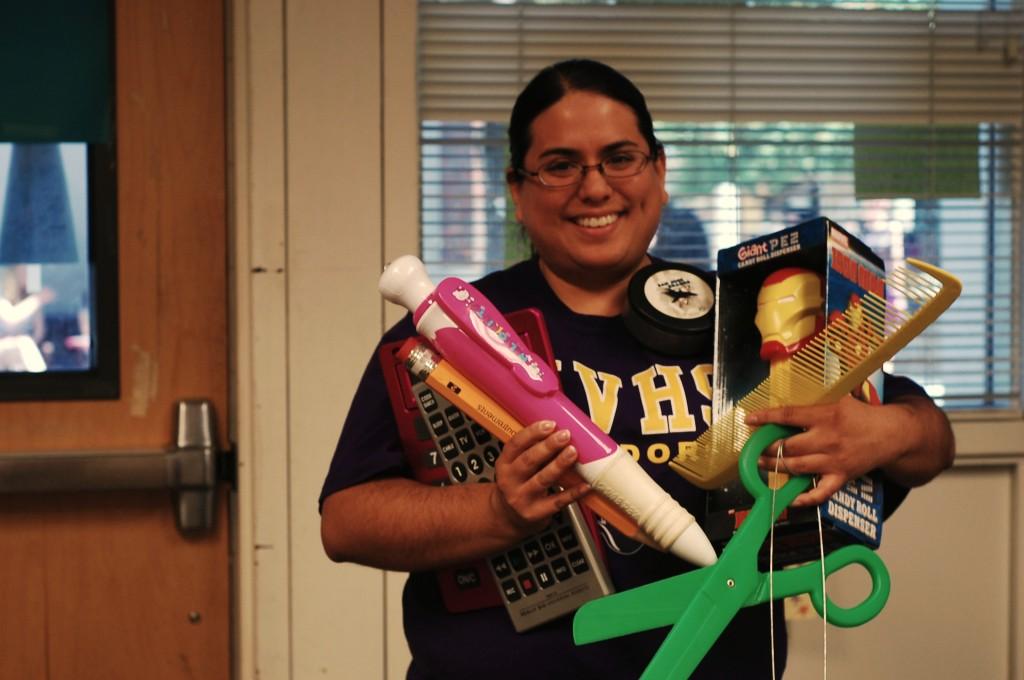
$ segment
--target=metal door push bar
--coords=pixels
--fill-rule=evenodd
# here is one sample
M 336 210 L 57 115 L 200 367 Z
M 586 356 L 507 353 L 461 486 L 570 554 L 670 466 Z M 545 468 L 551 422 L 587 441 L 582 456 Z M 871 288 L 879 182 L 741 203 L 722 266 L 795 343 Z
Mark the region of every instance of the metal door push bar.
M 191 534 L 211 529 L 214 523 L 217 485 L 225 476 L 226 466 L 221 458 L 233 455 L 218 456 L 215 423 L 212 404 L 204 400 L 187 400 L 176 403 L 175 443 L 170 450 L 131 452 L 17 453 L 0 455 L 0 493 L 139 490 L 166 489 L 173 490 L 177 525 L 181 532 Z

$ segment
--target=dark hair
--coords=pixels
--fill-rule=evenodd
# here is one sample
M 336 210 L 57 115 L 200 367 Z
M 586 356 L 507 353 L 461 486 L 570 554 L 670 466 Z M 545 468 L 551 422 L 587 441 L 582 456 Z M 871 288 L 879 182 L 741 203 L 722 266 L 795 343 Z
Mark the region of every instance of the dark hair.
M 511 169 L 521 169 L 526 154 L 532 141 L 530 135 L 530 126 L 535 118 L 571 91 L 585 91 L 597 93 L 625 104 L 632 109 L 636 117 L 639 130 L 647 142 L 651 154 L 658 155 L 662 147 L 654 135 L 652 118 L 643 95 L 631 81 L 617 70 L 603 63 L 587 59 L 572 59 L 553 64 L 538 72 L 518 96 L 512 110 L 508 131 Z M 522 179 L 518 174 L 512 173 L 517 181 Z

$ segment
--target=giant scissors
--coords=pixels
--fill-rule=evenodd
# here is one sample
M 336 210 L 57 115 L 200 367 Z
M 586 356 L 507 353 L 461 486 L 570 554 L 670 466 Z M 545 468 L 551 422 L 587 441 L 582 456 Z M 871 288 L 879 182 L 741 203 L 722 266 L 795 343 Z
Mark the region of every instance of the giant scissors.
M 673 626 L 643 674 L 641 680 L 688 678 L 741 607 L 763 604 L 771 599 L 807 593 L 820 616 L 827 612 L 827 622 L 842 627 L 855 627 L 872 619 L 883 609 L 890 591 L 889 573 L 880 557 L 864 545 L 840 547 L 823 559 L 826 576 L 856 562 L 868 571 L 873 587 L 861 603 L 844 608 L 825 598 L 821 560 L 771 574 L 758 571 L 758 553 L 775 520 L 788 505 L 812 483 L 809 476 L 794 476 L 773 494 L 760 477 L 756 461 L 766 445 L 798 431 L 777 425 L 766 425 L 756 430 L 744 446 L 739 457 L 739 478 L 754 499 L 753 506 L 715 564 L 584 604 L 575 615 L 573 629 L 575 644 L 589 643 L 664 626 Z

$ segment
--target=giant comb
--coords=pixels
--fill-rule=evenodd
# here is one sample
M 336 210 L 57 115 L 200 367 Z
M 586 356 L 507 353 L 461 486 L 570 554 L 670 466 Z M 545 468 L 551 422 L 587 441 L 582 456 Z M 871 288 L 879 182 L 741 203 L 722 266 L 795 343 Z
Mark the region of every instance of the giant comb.
M 775 370 L 753 390 L 741 398 L 699 437 L 670 461 L 670 466 L 690 482 L 704 489 L 719 488 L 736 478 L 739 452 L 753 431 L 744 421 L 748 413 L 779 404 L 806 405 L 833 403 L 856 388 L 941 315 L 959 296 L 962 286 L 960 280 L 946 271 L 909 257 L 906 267 L 895 268 L 886 278 L 887 299 L 869 292 L 834 319 L 808 344 L 788 359 L 784 370 Z

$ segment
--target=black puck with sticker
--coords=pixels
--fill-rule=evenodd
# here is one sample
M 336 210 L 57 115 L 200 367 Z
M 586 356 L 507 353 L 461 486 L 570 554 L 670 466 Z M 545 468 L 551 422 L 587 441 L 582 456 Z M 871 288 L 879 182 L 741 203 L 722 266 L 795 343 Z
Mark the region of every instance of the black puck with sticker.
M 714 275 L 699 268 L 681 263 L 659 262 L 644 267 L 635 273 L 629 283 L 626 310 L 622 317 L 628 329 L 644 346 L 667 355 L 683 357 L 711 351 L 715 320 L 715 298 Z

